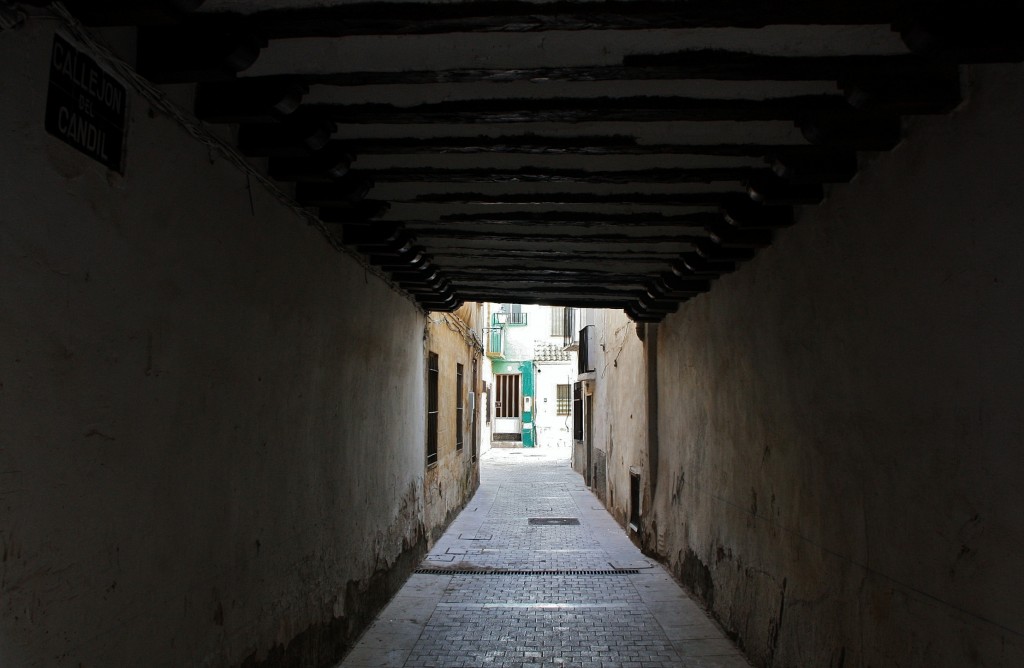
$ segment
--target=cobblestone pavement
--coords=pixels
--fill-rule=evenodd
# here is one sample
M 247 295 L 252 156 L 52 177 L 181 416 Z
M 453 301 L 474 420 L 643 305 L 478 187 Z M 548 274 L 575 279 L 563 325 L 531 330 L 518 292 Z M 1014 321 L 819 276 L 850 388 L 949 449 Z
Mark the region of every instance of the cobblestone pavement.
M 389 667 L 400 668 L 464 667 L 527 668 L 557 666 L 588 668 L 749 668 L 749 664 L 722 632 L 659 565 L 645 558 L 568 465 L 569 449 L 491 449 L 481 457 L 481 487 L 413 575 L 341 664 L 341 668 Z

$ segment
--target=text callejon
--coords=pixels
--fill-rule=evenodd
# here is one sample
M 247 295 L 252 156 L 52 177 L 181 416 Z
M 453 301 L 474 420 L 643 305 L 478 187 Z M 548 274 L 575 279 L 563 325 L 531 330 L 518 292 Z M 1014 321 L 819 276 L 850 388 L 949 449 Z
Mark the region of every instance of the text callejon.
M 46 130 L 87 155 L 114 170 L 123 172 L 122 163 L 127 113 L 127 90 L 125 86 L 100 67 L 95 60 L 75 47 L 60 35 L 55 35 L 52 52 L 45 124 Z

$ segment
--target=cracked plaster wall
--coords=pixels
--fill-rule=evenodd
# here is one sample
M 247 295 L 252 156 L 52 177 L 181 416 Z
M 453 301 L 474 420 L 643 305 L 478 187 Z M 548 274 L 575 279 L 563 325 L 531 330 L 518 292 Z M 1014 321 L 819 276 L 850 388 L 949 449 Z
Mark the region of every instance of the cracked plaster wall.
M 1024 441 L 1021 402 L 1024 373 L 1024 283 L 1021 168 L 1024 151 L 1024 68 L 1009 65 L 971 68 L 969 101 L 949 116 L 911 119 L 904 142 L 890 153 L 860 156 L 865 163 L 854 182 L 833 188 L 823 206 L 803 209 L 796 226 L 780 232 L 774 245 L 659 324 L 659 476 L 653 510 L 645 516 L 646 542 L 708 606 L 757 666 L 1024 666 Z

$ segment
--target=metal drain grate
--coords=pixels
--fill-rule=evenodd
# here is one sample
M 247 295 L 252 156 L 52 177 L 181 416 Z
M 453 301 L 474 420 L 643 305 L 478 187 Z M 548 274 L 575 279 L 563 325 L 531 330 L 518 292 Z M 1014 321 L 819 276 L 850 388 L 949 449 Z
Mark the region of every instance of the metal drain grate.
M 528 518 L 529 525 L 550 526 L 557 526 L 580 525 L 580 522 L 578 518 L 561 517 L 546 517 L 542 518 Z
M 466 570 L 435 568 L 419 568 L 414 571 L 415 574 L 442 575 L 523 575 L 530 576 L 547 575 L 570 576 L 587 576 L 632 575 L 639 574 L 639 569 L 615 569 L 593 570 L 519 570 L 499 569 L 477 570 Z

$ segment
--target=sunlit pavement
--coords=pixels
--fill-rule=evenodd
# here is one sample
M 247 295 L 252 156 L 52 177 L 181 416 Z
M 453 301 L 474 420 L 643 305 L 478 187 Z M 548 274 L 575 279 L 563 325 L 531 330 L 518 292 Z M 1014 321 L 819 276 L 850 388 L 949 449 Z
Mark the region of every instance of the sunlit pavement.
M 691 600 L 660 565 L 644 557 L 569 465 L 569 448 L 491 449 L 481 457 L 481 488 L 341 665 L 345 668 L 377 666 L 415 668 L 438 667 L 502 667 L 567 666 L 591 668 L 749 668 L 748 662 L 695 602 Z

